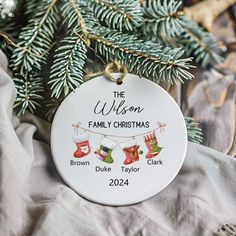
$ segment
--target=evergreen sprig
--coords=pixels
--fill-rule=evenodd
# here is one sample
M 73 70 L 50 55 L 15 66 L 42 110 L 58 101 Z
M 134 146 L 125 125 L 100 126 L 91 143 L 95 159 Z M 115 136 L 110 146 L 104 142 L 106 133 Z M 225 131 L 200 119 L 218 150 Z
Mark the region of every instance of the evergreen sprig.
M 138 39 L 134 36 L 118 32 L 118 31 L 108 29 L 104 27 L 96 28 L 94 37 L 90 37 L 96 39 L 96 44 L 95 49 L 97 53 L 106 58 L 107 61 L 116 61 L 123 65 L 127 66 L 129 71 L 136 74 L 150 78 L 156 81 L 167 81 L 173 83 L 178 80 L 182 82 L 193 78 L 192 74 L 188 72 L 188 69 L 193 66 L 190 66 L 191 58 L 187 58 L 183 59 L 181 58 L 184 52 L 181 48 L 174 48 L 176 49 L 161 46 L 161 45 L 153 43 L 149 41 L 144 42 L 144 41 Z
M 37 11 L 35 11 L 34 17 L 31 18 L 27 26 L 23 28 L 22 32 L 20 33 L 18 47 L 13 51 L 12 62 L 12 67 L 13 71 L 22 75 L 29 72 L 33 70 L 41 70 L 41 63 L 46 62 L 46 51 L 50 49 L 55 32 L 59 18 L 58 14 L 58 10 L 56 6 L 56 0 L 42 0 L 41 4 L 37 7 Z
M 222 51 L 219 46 L 215 37 L 210 33 L 205 31 L 199 26 L 194 22 L 189 20 L 190 19 L 185 18 L 186 25 L 179 41 L 181 46 L 185 47 L 186 55 L 189 56 L 191 55 L 194 56 L 196 62 L 200 64 L 202 67 L 206 67 L 210 65 L 218 64 L 223 62 L 223 58 L 221 56 Z
M 83 70 L 86 58 L 88 57 L 86 55 L 87 51 L 87 47 L 81 36 L 75 34 L 73 35 L 67 36 L 63 39 L 58 47 L 55 52 L 54 61 L 52 66 L 49 84 L 51 84 L 52 96 L 58 98 L 61 96 L 63 91 L 65 96 L 72 90 L 79 86 L 83 81 Z
M 74 0 L 64 0 L 62 4 L 61 11 L 62 17 L 64 21 L 64 23 L 70 30 L 75 32 L 80 33 L 87 35 L 90 31 L 92 31 L 94 27 L 97 23 L 97 21 L 94 16 L 93 12 L 88 7 L 86 3 L 85 2 L 81 2 Z
M 33 15 L 35 11 L 37 11 L 38 4 L 38 0 L 31 0 L 29 1 L 23 1 L 23 4 L 25 4 L 25 15 L 28 17 Z
M 105 23 L 108 27 L 122 31 L 122 29 L 124 29 L 128 31 L 132 31 L 133 30 L 137 27 L 141 25 L 142 19 L 142 15 L 143 15 L 139 0 L 88 0 L 89 4 L 89 6 L 92 10 L 97 18 L 99 19 L 101 23 Z
M 23 76 L 19 74 L 16 74 L 13 78 L 17 92 L 17 96 L 15 101 L 14 106 L 18 112 L 19 116 L 20 115 L 24 114 L 26 109 L 33 113 L 40 105 L 39 101 L 43 99 L 42 94 L 43 90 L 44 92 L 42 80 L 38 75 L 33 75 L 29 73 L 27 73 Z
M 193 118 L 189 117 L 185 117 L 185 121 L 187 129 L 188 139 L 189 141 L 200 144 L 203 142 L 203 134 L 202 130 L 199 126 L 199 122 L 198 124 Z
M 150 39 L 154 36 L 155 37 L 159 37 L 161 33 L 162 34 L 168 36 L 168 37 L 179 36 L 183 30 L 183 28 L 185 25 L 184 17 L 184 13 L 181 11 L 179 9 L 182 4 L 182 1 L 170 0 L 171 1 L 151 0 L 146 0 L 143 5 L 144 19 L 144 24 L 142 25 L 142 29 L 145 36 L 146 37 Z
M 144 18 L 144 22 L 139 32 L 143 38 L 169 46 L 174 47 L 181 47 L 185 49 L 185 56 L 193 56 L 195 61 L 203 67 L 212 66 L 220 63 L 224 60 L 221 56 L 222 51 L 217 42 L 216 38 L 210 33 L 206 31 L 201 27 L 197 24 L 184 16 L 184 13 L 180 9 L 183 1 L 171 0 L 170 1 L 164 0 L 148 0 L 143 3 Z

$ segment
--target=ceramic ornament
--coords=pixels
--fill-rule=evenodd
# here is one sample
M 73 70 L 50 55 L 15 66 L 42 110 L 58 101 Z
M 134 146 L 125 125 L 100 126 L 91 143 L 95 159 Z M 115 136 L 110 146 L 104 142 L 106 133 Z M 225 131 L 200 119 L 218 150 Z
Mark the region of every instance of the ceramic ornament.
M 134 75 L 128 74 L 120 85 L 110 81 L 104 77 L 97 77 L 83 84 L 73 92 L 63 101 L 56 114 L 52 125 L 51 138 L 51 147 L 54 161 L 57 168 L 64 181 L 74 190 L 83 197 L 98 204 L 117 206 L 128 205 L 141 202 L 157 194 L 167 186 L 172 181 L 179 171 L 183 163 L 187 146 L 187 133 L 184 118 L 178 106 L 172 97 L 158 85 L 151 81 Z M 114 78 L 119 78 L 120 74 L 113 74 Z

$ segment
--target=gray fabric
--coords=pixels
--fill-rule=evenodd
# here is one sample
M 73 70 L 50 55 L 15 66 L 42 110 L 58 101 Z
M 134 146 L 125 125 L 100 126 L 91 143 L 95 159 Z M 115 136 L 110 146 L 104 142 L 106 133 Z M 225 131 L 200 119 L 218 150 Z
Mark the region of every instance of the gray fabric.
M 1 69 L 0 74 L 0 236 L 6 236 L 10 235 L 59 236 L 85 235 L 92 236 L 116 236 L 130 235 L 191 236 L 212 235 L 222 224 L 231 223 L 236 224 L 236 161 L 230 157 L 200 145 L 189 143 L 186 159 L 180 173 L 168 187 L 155 197 L 137 205 L 126 207 L 108 207 L 95 204 L 82 198 L 64 184 L 53 164 L 49 145 L 50 125 L 34 116 L 27 114 L 21 122 L 12 115 L 12 107 L 16 92 L 11 78 Z

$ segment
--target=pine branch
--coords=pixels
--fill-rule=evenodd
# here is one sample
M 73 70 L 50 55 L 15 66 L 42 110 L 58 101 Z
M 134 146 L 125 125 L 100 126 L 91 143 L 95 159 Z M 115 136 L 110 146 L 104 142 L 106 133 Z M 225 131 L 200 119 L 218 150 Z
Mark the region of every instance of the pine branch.
M 222 57 L 220 56 L 221 50 L 218 45 L 214 36 L 210 33 L 205 31 L 199 26 L 184 16 L 182 11 L 178 11 L 183 1 L 171 0 L 148 0 L 143 4 L 144 16 L 144 23 L 141 28 L 142 32 L 146 39 L 151 40 L 155 42 L 160 42 L 174 47 L 179 46 L 185 48 L 186 54 L 188 56 L 194 56 L 195 61 L 204 67 L 220 63 L 223 61 Z
M 59 98 L 62 94 L 65 96 L 71 91 L 80 85 L 83 81 L 83 68 L 87 57 L 86 55 L 87 51 L 87 47 L 83 40 L 80 36 L 73 34 L 75 35 L 66 36 L 61 42 L 55 53 L 53 65 L 51 69 L 51 72 L 49 84 L 51 84 L 52 96 Z
M 17 90 L 17 97 L 15 101 L 14 108 L 18 111 L 18 115 L 23 115 L 27 109 L 31 111 L 33 113 L 40 104 L 39 101 L 43 99 L 44 98 L 40 95 L 43 91 L 43 87 L 42 80 L 35 75 L 33 77 L 32 75 L 27 73 L 23 76 L 18 74 L 13 77 L 14 82 Z
M 142 11 L 140 5 L 139 0 L 89 0 L 89 5 L 93 11 L 95 15 L 100 21 L 101 23 L 105 23 L 108 27 L 122 31 L 122 29 L 128 30 L 129 31 L 133 30 L 141 24 L 142 20 Z
M 144 22 L 142 26 L 142 28 L 144 35 L 150 39 L 153 37 L 157 37 L 159 35 L 165 35 L 169 37 L 178 36 L 180 35 L 183 30 L 183 26 L 185 26 L 183 12 L 179 10 L 180 6 L 182 5 L 182 1 L 170 0 L 149 0 L 144 2 L 143 6 L 144 16 Z
M 202 129 L 200 128 L 198 123 L 194 121 L 194 119 L 189 117 L 185 117 L 185 121 L 187 129 L 188 136 L 188 140 L 195 143 L 201 144 L 203 141 L 203 136 Z
M 183 82 L 183 79 L 189 80 L 194 76 L 187 71 L 192 66 L 188 63 L 192 62 L 190 58 L 181 58 L 184 52 L 182 49 L 178 48 L 175 49 L 164 47 L 158 44 L 153 43 L 148 41 L 146 42 L 139 40 L 134 36 L 121 33 L 114 30 L 112 31 L 104 27 L 100 27 L 95 29 L 95 34 L 90 36 L 89 38 L 95 40 L 96 44 L 95 48 L 96 52 L 104 57 L 108 61 L 116 61 L 128 68 L 130 72 L 149 78 L 152 78 L 156 81 L 166 81 L 174 83 L 178 80 Z
M 24 28 L 20 34 L 18 47 L 14 50 L 11 62 L 12 62 L 12 67 L 14 71 L 22 75 L 33 70 L 41 70 L 41 63 L 45 62 L 46 58 L 44 52 L 48 50 L 51 46 L 52 42 L 59 18 L 56 3 L 57 0 L 43 0 L 35 12 L 35 15 L 29 20 L 29 24 Z
M 26 6 L 24 7 L 26 8 L 25 11 L 25 15 L 29 17 L 33 15 L 34 15 L 34 13 L 38 10 L 37 8 L 39 3 L 38 0 L 31 0 L 29 1 L 24 1 Z
M 86 4 L 75 0 L 68 0 L 64 1 L 61 9 L 62 15 L 64 19 L 64 23 L 68 26 L 69 29 L 74 31 L 75 32 L 84 34 L 85 36 L 90 32 L 88 31 L 92 31 L 97 22 L 92 11 L 90 10 Z
M 186 23 L 186 26 L 184 31 L 179 42 L 181 46 L 185 47 L 185 49 L 187 56 L 193 55 L 197 63 L 199 63 L 202 67 L 206 67 L 210 65 L 218 64 L 223 62 L 223 58 L 219 55 L 222 51 L 217 43 L 216 38 L 210 33 L 205 31 L 199 26 L 195 23 L 187 19 L 185 19 Z

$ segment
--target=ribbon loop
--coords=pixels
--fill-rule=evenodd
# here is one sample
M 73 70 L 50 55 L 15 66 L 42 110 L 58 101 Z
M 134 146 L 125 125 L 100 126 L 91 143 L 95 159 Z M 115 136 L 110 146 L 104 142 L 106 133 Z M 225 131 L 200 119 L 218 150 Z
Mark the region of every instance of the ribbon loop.
M 72 126 L 74 129 L 74 131 L 78 132 L 79 129 L 81 125 L 81 122 L 77 122 L 76 124 L 72 124 Z
M 159 131 L 162 132 L 163 132 L 166 126 L 166 124 L 164 123 L 162 123 L 158 121 L 157 124 L 157 129 L 161 130 Z

